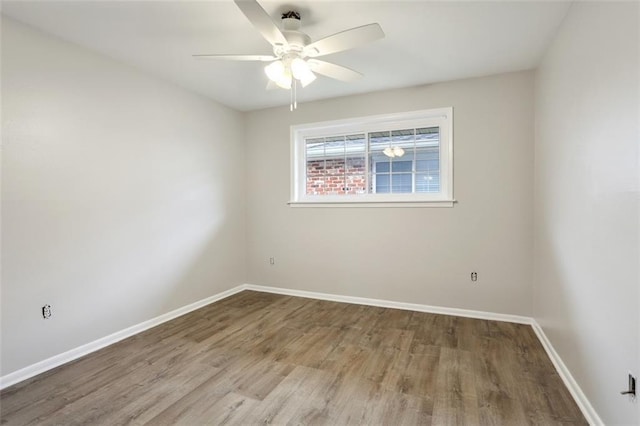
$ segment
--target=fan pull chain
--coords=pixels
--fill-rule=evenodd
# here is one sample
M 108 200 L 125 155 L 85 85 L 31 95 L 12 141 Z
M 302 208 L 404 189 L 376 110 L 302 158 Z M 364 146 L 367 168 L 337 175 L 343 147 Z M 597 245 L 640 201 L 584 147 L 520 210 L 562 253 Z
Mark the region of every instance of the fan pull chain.
M 290 92 L 290 111 L 293 111 L 297 109 L 297 80 L 293 78 L 292 85 Z
M 290 90 L 290 111 L 293 111 L 293 90 Z

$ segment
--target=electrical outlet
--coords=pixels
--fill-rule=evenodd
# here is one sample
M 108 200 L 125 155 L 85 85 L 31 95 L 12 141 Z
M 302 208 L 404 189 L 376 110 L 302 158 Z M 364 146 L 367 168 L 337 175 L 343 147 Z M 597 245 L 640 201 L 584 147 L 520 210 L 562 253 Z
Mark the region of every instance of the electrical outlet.
M 274 257 L 270 257 L 269 260 L 270 265 L 275 265 L 275 259 Z
M 52 310 L 50 305 L 48 304 L 47 304 L 42 307 L 42 315 L 44 319 L 49 319 L 52 315 Z
M 472 282 L 476 282 L 478 278 L 478 276 L 477 272 L 471 272 L 470 277 Z

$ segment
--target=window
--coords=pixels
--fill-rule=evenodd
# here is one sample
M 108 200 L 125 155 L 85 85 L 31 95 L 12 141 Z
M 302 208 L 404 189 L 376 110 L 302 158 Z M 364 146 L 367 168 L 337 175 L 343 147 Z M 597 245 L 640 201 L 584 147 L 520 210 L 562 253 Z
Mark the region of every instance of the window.
M 386 206 L 400 204 L 418 206 L 453 206 L 452 108 L 439 109 L 292 126 L 292 205 L 377 205 Z

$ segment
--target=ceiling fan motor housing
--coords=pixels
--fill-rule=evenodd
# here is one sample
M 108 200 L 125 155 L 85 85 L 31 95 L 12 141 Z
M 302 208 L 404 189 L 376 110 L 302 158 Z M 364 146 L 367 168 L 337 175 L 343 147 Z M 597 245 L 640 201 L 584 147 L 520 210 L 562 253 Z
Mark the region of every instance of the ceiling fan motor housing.
M 281 46 L 274 46 L 274 54 L 279 57 L 287 55 L 294 52 L 297 53 L 301 53 L 306 45 L 311 43 L 310 37 L 306 34 L 300 31 L 300 17 L 299 13 L 292 11 L 282 14 L 282 25 L 283 29 L 282 33 L 287 41 L 289 47 Z

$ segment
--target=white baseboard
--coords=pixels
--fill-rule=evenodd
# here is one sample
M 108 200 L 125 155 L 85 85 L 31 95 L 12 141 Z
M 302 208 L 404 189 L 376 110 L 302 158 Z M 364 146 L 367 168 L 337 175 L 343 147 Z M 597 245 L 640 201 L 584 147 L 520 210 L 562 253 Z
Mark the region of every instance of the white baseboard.
M 233 288 L 185 306 L 60 354 L 0 377 L 0 390 L 69 362 L 95 351 L 212 303 L 245 290 L 249 290 L 323 300 L 439 314 L 524 324 L 531 325 L 561 378 L 573 397 L 589 424 L 599 426 L 604 424 L 541 328 L 535 319 L 530 317 L 427 305 L 314 292 L 248 284 L 244 284 Z
M 579 408 L 590 425 L 595 426 L 605 426 L 603 422 L 573 377 L 568 368 L 564 363 L 559 355 L 556 351 L 540 325 L 534 319 L 532 327 L 559 375 L 568 389 Z
M 112 334 L 57 355 L 31 365 L 1 377 L 0 378 L 0 389 L 2 389 L 42 373 L 91 353 L 129 337 L 161 324 L 217 301 L 242 291 L 245 289 L 244 284 L 195 302 Z
M 529 317 L 463 309 L 401 302 L 340 295 L 289 289 L 284 288 L 245 284 L 244 289 L 249 290 L 287 295 L 292 296 L 339 302 L 388 308 L 455 316 L 525 324 L 532 324 L 533 319 Z

